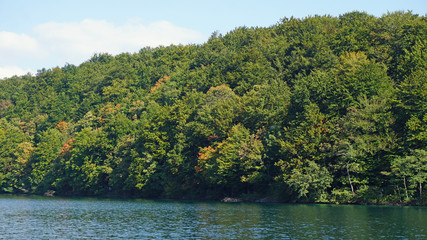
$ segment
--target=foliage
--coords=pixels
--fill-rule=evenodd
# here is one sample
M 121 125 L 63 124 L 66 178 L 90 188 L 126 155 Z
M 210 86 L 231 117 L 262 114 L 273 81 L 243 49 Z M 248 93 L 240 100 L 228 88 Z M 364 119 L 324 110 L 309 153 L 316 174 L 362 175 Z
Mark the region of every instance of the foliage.
M 426 170 L 425 154 L 427 142 L 427 60 L 426 56 L 427 18 L 407 12 L 396 12 L 377 17 L 361 12 L 349 12 L 338 17 L 314 16 L 302 19 L 285 18 L 275 25 L 264 28 L 239 27 L 224 35 L 215 32 L 203 45 L 182 45 L 142 49 L 136 54 L 125 53 L 114 56 L 105 53 L 97 54 L 78 66 L 71 65 L 39 70 L 36 75 L 17 76 L 0 81 L 0 192 L 16 192 L 43 193 L 49 190 L 66 195 L 123 195 L 177 198 L 212 198 L 252 196 L 271 197 L 281 201 L 356 203 L 402 203 L 425 204 Z

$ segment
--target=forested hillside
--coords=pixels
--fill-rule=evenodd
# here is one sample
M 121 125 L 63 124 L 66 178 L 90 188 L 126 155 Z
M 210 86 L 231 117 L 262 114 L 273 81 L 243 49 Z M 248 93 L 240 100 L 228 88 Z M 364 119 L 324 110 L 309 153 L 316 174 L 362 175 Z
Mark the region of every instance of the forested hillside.
M 44 193 L 50 189 L 60 195 L 103 195 L 203 199 L 220 199 L 226 196 L 254 200 L 267 197 L 271 200 L 293 202 L 369 203 L 383 204 L 396 203 L 426 204 L 427 168 L 427 18 L 407 12 L 390 13 L 377 17 L 360 12 L 351 12 L 338 17 L 318 16 L 301 19 L 287 18 L 268 28 L 254 28 L 240 27 L 224 35 L 213 33 L 206 44 L 145 48 L 134 54 L 124 53 L 116 56 L 97 54 L 79 66 L 70 65 L 40 70 L 35 74 L 0 80 L 0 193 Z

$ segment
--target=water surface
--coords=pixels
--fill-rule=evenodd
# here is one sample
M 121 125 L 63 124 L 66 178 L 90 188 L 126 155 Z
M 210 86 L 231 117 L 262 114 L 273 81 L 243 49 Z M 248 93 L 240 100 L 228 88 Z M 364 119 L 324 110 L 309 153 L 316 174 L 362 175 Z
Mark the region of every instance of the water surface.
M 86 198 L 55 198 L 32 196 L 0 195 L 0 239 L 427 239 L 427 207 L 328 205 L 240 203 L 227 203 L 192 201 Z

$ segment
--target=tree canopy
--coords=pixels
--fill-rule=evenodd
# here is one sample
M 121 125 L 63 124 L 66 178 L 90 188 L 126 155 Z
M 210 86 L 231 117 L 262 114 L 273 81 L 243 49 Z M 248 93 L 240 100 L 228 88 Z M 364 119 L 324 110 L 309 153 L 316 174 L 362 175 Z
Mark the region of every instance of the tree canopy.
M 114 195 L 148 197 L 219 199 L 228 196 L 252 200 L 268 197 L 276 201 L 305 202 L 426 204 L 427 164 L 427 18 L 407 12 L 396 12 L 377 17 L 361 12 L 349 12 L 338 17 L 315 16 L 302 19 L 285 18 L 271 27 L 261 28 L 240 27 L 224 35 L 215 33 L 202 45 L 175 45 L 141 49 L 138 53 L 125 53 L 114 56 L 100 52 L 78 66 L 71 65 L 39 70 L 36 75 L 15 76 L 0 81 L 0 193 L 43 193 L 50 190 L 62 195 Z

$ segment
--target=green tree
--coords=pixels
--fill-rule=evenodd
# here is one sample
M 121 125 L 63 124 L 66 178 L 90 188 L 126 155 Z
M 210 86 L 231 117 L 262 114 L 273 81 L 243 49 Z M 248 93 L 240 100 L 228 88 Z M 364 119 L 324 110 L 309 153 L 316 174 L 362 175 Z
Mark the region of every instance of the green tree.
M 69 151 L 62 158 L 57 167 L 59 167 L 61 171 L 56 171 L 54 183 L 52 185 L 59 191 L 67 193 L 67 192 L 77 194 L 98 194 L 108 192 L 108 177 L 112 170 L 102 146 L 103 138 L 101 130 L 93 130 L 89 128 L 85 128 L 75 136 L 70 144 Z
M 238 114 L 241 122 L 253 131 L 257 130 L 264 127 L 282 123 L 282 121 L 286 118 L 290 104 L 291 92 L 286 83 L 280 80 L 271 80 L 271 81 L 262 85 L 254 85 L 252 90 L 250 91 L 242 97 L 242 111 Z
M 421 149 L 417 149 L 412 151 L 410 155 L 402 157 L 398 157 L 393 160 L 392 165 L 392 170 L 396 177 L 402 179 L 405 191 L 406 201 L 410 201 L 411 195 L 413 194 L 409 194 L 409 189 L 414 189 L 418 188 L 419 201 L 422 205 L 423 201 L 423 186 L 427 181 L 427 151 Z
M 222 139 L 227 136 L 227 132 L 233 125 L 236 121 L 236 115 L 238 110 L 239 104 L 239 97 L 235 95 L 231 88 L 225 85 L 221 85 L 217 87 L 212 87 L 206 94 L 205 98 L 198 110 L 196 120 L 197 122 L 201 123 L 197 129 L 201 134 L 207 138 L 211 136 L 217 138 Z
M 292 189 L 298 193 L 298 198 L 302 199 L 306 198 L 309 202 L 328 202 L 326 189 L 330 188 L 333 179 L 331 175 L 328 170 L 324 167 L 320 166 L 313 161 L 308 161 L 304 165 L 293 169 L 286 182 Z
M 5 192 L 13 192 L 19 190 L 25 191 L 23 180 L 25 171 L 24 171 L 33 153 L 34 149 L 33 144 L 30 142 L 30 138 L 17 127 L 11 124 L 4 119 L 0 119 L 0 191 Z
M 63 140 L 64 136 L 56 129 L 49 129 L 43 132 L 39 138 L 39 142 L 35 149 L 33 158 L 31 160 L 31 173 L 29 177 L 30 184 L 32 189 L 40 192 L 44 192 L 48 189 L 52 179 L 45 179 L 46 176 L 54 170 L 53 166 L 57 158 L 60 157 L 61 151 L 63 144 Z
M 347 114 L 339 123 L 339 129 L 340 135 L 336 143 L 338 162 L 338 167 L 345 169 L 345 174 L 353 196 L 356 192 L 354 184 L 358 184 L 359 186 L 376 184 L 372 181 L 380 176 L 380 172 L 388 169 L 390 163 L 381 155 L 381 151 L 385 151 L 389 150 L 395 145 L 396 137 L 391 127 L 395 121 L 390 111 L 390 104 L 384 99 L 375 98 L 371 99 L 364 97 L 359 99 L 359 107 L 349 108 Z
M 236 194 L 236 191 L 241 190 L 242 183 L 255 183 L 262 179 L 262 174 L 264 169 L 264 165 L 262 157 L 263 147 L 262 143 L 256 135 L 251 135 L 248 130 L 239 124 L 232 127 L 227 138 L 216 146 L 213 147 L 209 146 L 201 150 L 199 154 L 198 163 L 195 170 L 200 173 L 209 183 L 226 186 L 230 189 L 231 187 L 231 194 Z
M 332 163 L 334 138 L 334 123 L 329 121 L 328 116 L 320 112 L 316 104 L 311 103 L 305 107 L 303 115 L 299 117 L 299 121 L 293 121 L 291 125 L 284 128 L 283 138 L 277 140 L 280 145 L 280 160 L 276 161 L 276 166 L 280 167 L 281 173 L 275 178 L 290 186 L 293 192 L 298 194 L 296 199 L 312 201 L 325 201 L 325 199 L 332 175 L 327 168 Z M 302 182 L 304 176 L 308 177 L 309 174 L 311 181 Z

